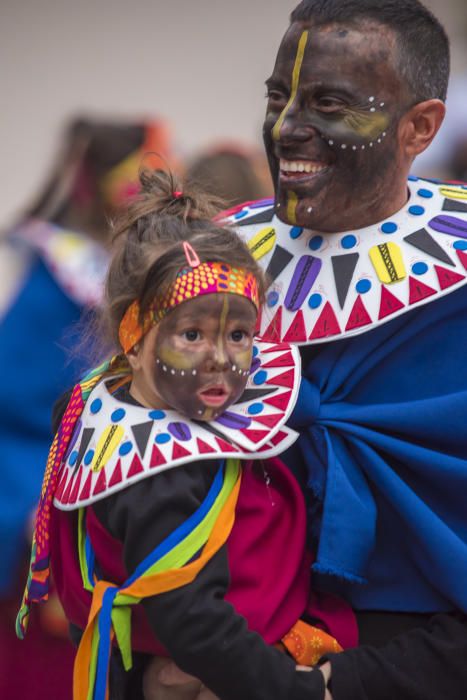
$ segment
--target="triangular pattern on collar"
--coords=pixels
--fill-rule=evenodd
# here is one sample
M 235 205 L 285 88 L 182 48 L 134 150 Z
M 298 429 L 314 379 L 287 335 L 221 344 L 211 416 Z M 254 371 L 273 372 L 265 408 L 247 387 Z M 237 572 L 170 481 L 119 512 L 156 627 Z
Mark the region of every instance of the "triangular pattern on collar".
M 109 391 L 105 380 L 99 382 L 90 393 L 73 437 L 73 448 L 62 463 L 60 480 L 54 501 L 55 506 L 62 510 L 73 510 L 90 504 L 158 472 L 203 459 L 223 459 L 227 457 L 261 459 L 278 455 L 289 447 L 299 435 L 285 426 L 297 399 L 300 381 L 300 355 L 297 347 L 286 344 L 277 345 L 259 342 L 255 346 L 251 372 L 246 389 L 239 401 L 211 423 L 189 420 L 174 411 L 152 410 L 119 401 Z
M 248 243 L 253 242 L 259 264 L 265 269 L 271 282 L 261 318 L 260 337 L 269 342 L 287 341 L 300 345 L 332 341 L 364 333 L 418 306 L 426 304 L 457 289 L 467 282 L 467 186 L 432 182 L 410 176 L 408 184 L 410 194 L 407 204 L 398 212 L 384 221 L 363 229 L 331 234 L 308 230 L 285 224 L 275 216 L 269 221 L 271 208 L 269 203 L 263 207 L 268 221 L 267 237 L 264 220 L 254 225 L 252 217 L 261 217 L 261 207 L 252 202 L 237 210 L 230 222 L 239 224 L 238 233 Z M 449 271 L 439 266 L 439 262 L 449 266 Z M 263 237 L 257 235 L 263 230 Z

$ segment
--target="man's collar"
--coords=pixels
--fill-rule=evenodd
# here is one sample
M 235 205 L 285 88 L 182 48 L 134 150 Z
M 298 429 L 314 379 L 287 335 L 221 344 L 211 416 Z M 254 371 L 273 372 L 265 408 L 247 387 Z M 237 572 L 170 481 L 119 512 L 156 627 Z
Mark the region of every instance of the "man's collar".
M 410 195 L 406 205 L 390 218 L 368 227 L 337 233 L 322 233 L 284 224 L 275 215 L 272 201 L 243 206 L 229 216 L 255 257 L 266 272 L 270 282 L 261 322 L 261 336 L 269 342 L 317 343 L 360 334 L 415 308 L 447 294 L 465 284 L 467 264 L 467 186 L 438 183 L 411 177 L 408 183 Z

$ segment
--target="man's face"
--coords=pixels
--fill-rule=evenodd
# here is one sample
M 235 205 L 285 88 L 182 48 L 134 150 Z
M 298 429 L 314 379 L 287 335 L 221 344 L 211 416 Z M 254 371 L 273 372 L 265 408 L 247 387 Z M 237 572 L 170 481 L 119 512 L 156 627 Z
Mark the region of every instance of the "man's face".
M 211 420 L 222 413 L 242 395 L 249 376 L 252 359 L 252 348 L 257 312 L 252 303 L 241 295 L 221 293 L 199 297 L 181 304 L 172 310 L 161 322 L 143 345 L 143 364 L 146 382 L 152 385 L 156 395 L 168 406 L 177 410 L 189 418 L 201 420 Z
M 268 104 L 264 127 L 264 138 L 276 192 L 277 216 L 288 223 L 326 231 L 337 231 L 367 225 L 396 191 L 395 184 L 400 188 L 398 157 L 397 125 L 407 103 L 404 88 L 394 68 L 395 38 L 391 31 L 378 24 L 366 24 L 359 30 L 341 25 L 332 25 L 316 28 L 311 24 L 293 23 L 287 32 L 281 44 L 272 76 L 267 80 Z

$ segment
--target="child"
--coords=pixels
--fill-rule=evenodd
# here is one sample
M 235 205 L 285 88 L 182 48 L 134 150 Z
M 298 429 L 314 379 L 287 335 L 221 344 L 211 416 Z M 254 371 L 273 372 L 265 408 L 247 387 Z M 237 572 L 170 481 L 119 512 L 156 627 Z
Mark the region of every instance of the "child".
M 341 649 L 334 638 L 299 619 L 312 612 L 309 601 L 309 557 L 305 550 L 305 509 L 300 488 L 276 456 L 294 442 L 295 434 L 284 425 L 293 407 L 299 384 L 298 351 L 286 345 L 253 344 L 258 311 L 264 295 L 264 279 L 249 250 L 230 229 L 211 222 L 217 211 L 207 196 L 179 189 L 172 176 L 159 172 L 141 174 L 142 193 L 117 231 L 119 244 L 108 273 L 106 314 L 114 340 L 124 352 L 95 371 L 73 389 L 49 455 L 33 545 L 31 574 L 18 620 L 19 634 L 24 634 L 28 618 L 28 603 L 46 598 L 49 557 L 63 607 L 80 640 L 74 675 L 74 699 L 105 700 L 110 655 L 110 698 L 140 698 L 140 672 L 151 655 L 169 655 L 185 671 L 196 676 L 223 700 L 308 697 L 320 674 L 299 673 L 294 663 L 315 663 L 324 652 Z M 343 605 L 332 608 L 324 627 L 346 645 L 355 644 L 353 618 Z M 280 643 L 290 656 L 271 645 Z

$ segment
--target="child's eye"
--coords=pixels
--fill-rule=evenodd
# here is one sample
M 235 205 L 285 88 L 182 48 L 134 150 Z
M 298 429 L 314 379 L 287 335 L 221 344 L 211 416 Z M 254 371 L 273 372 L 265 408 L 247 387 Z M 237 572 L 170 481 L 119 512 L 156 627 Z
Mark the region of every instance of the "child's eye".
M 237 343 L 242 341 L 247 338 L 248 335 L 246 331 L 240 330 L 235 330 L 231 332 L 230 337 L 232 341 Z
M 187 341 L 191 342 L 195 342 L 201 338 L 201 335 L 199 331 L 192 329 L 191 329 L 182 333 L 182 335 Z

